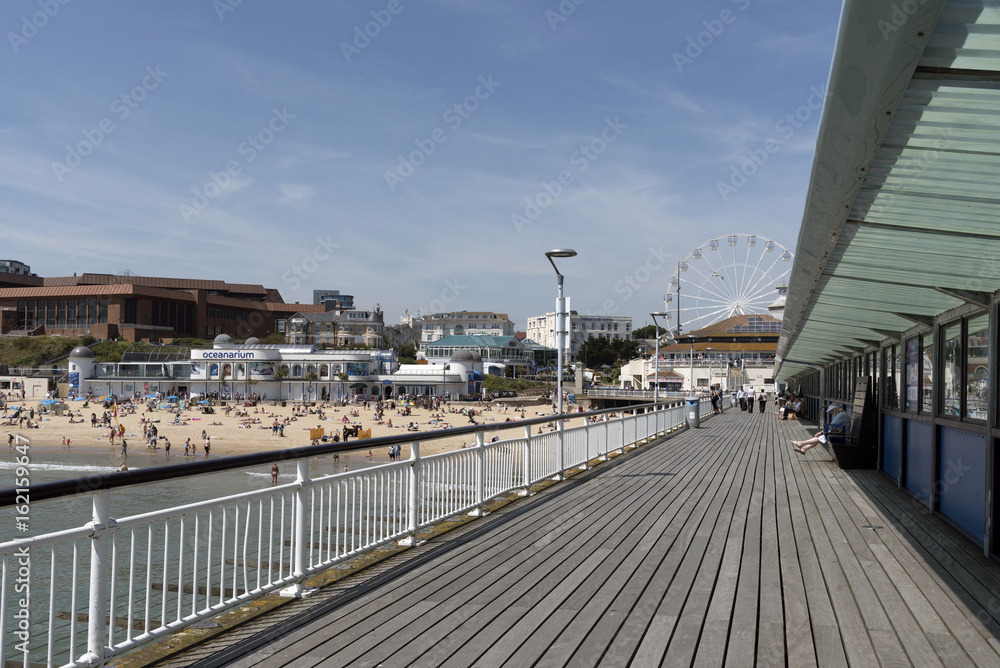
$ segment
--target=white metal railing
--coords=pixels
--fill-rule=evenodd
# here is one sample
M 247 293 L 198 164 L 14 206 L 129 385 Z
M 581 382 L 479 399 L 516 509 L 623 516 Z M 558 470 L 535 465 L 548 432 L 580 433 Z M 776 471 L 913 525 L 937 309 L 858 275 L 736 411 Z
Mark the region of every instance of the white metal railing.
M 636 390 L 620 388 L 593 388 L 584 392 L 585 397 L 602 398 L 647 399 L 654 400 L 654 390 Z M 657 396 L 659 400 L 664 401 L 679 400 L 688 394 L 682 391 L 668 391 L 661 389 Z
M 685 424 L 683 405 L 659 405 L 586 415 L 587 424 L 545 432 L 545 419 L 528 421 L 523 437 L 484 443 L 486 429 L 477 432 L 474 447 L 423 457 L 419 453 L 423 435 L 410 442 L 411 459 L 310 479 L 308 458 L 297 459 L 295 482 L 119 519 L 112 517 L 112 491 L 83 492 L 70 497 L 92 504 L 92 521 L 77 528 L 0 544 L 0 667 L 10 660 L 25 665 L 92 666 L 267 592 L 301 595 L 305 576 L 392 542 L 414 544 L 419 530 L 460 514 L 481 515 L 489 499 L 513 492 L 527 493 L 533 483 L 565 474 L 556 467 L 560 447 L 566 469 L 581 467 Z M 700 401 L 700 414 L 710 413 L 710 402 Z

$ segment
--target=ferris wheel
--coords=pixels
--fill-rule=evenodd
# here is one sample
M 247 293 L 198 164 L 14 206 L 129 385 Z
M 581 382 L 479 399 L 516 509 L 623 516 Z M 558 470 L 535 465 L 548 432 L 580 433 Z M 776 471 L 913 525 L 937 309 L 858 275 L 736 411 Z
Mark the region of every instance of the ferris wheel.
M 778 298 L 776 289 L 785 283 L 792 266 L 793 253 L 776 242 L 753 234 L 731 234 L 708 240 L 688 253 L 678 264 L 677 271 L 670 277 L 669 291 L 665 296 L 665 310 L 669 314 L 668 321 L 675 336 L 682 332 L 691 332 L 732 316 L 751 314 L 766 314 L 769 306 Z

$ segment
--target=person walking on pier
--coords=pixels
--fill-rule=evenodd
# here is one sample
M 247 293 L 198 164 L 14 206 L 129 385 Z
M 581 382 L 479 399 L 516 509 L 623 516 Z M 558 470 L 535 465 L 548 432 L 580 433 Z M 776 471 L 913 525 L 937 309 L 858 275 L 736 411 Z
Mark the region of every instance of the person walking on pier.
M 741 411 L 746 411 L 746 393 L 742 385 L 737 391 L 736 395 L 739 405 Z
M 762 414 L 764 413 L 768 398 L 766 393 L 762 387 L 757 397 L 758 401 L 758 412 Z
M 754 390 L 751 385 L 746 392 L 745 395 L 746 411 L 750 414 L 754 413 L 755 395 Z

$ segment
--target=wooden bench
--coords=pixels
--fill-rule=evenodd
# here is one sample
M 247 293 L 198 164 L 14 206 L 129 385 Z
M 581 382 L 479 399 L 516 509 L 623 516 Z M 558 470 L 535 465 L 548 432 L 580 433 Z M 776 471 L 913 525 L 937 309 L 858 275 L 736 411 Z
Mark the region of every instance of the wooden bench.
M 835 459 L 842 469 L 873 469 L 877 464 L 878 449 L 875 442 L 874 421 L 875 412 L 869 402 L 869 393 L 870 377 L 861 376 L 856 379 L 854 400 L 850 414 L 851 422 L 849 427 L 845 427 L 841 433 L 835 431 L 827 432 L 827 428 L 834 425 L 824 425 L 824 433 L 829 435 L 827 439 Z

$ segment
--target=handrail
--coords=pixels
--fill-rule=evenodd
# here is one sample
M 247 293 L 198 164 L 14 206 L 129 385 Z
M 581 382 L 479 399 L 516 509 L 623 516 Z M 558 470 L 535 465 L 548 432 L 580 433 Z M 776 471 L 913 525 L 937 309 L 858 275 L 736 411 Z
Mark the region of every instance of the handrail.
M 546 479 L 561 480 L 566 470 L 584 467 L 684 426 L 685 405 L 662 403 L 394 436 L 333 445 L 310 446 L 35 485 L 30 487 L 31 503 L 82 493 L 92 500 L 92 521 L 71 529 L 0 544 L 0 667 L 11 651 L 21 652 L 24 664 L 42 663 L 66 668 L 103 665 L 116 656 L 250 600 L 280 590 L 284 596 L 305 596 L 307 576 L 385 545 L 418 545 L 421 530 L 461 514 L 484 516 L 489 500 L 515 492 L 529 495 L 532 485 Z M 277 460 L 295 461 L 295 482 L 120 518 L 112 512 L 112 489 L 234 469 Z M 310 478 L 310 459 L 357 448 L 410 443 L 410 459 L 352 471 Z M 426 440 L 475 433 L 475 446 L 421 458 L 419 445 Z M 484 434 L 512 427 L 525 429 L 523 436 L 487 443 Z M 564 419 L 605 417 L 615 411 L 620 416 L 565 428 Z M 556 421 L 557 430 L 532 435 L 531 426 Z M 15 582 L 27 581 L 29 593 L 15 596 Z M 699 414 L 709 416 L 709 401 L 699 402 Z M 13 490 L 2 490 L 5 503 Z

